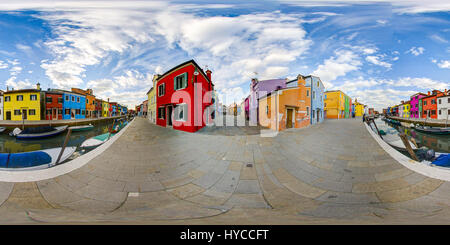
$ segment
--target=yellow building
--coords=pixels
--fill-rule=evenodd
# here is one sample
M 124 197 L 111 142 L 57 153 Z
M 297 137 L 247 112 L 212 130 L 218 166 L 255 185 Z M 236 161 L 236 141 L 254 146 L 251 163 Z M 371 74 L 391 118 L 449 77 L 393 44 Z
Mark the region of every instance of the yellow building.
M 153 87 L 147 92 L 148 100 L 148 112 L 147 114 L 150 122 L 155 123 L 156 123 L 156 105 L 157 107 L 156 100 L 156 90 L 154 89 L 156 85 L 157 79 L 160 76 L 158 75 L 154 75 L 153 80 Z
M 363 116 L 364 112 L 364 104 L 362 104 L 358 102 L 357 101 L 356 99 L 354 103 L 355 107 L 354 105 L 355 111 L 355 115 L 356 117 L 360 117 Z
M 102 117 L 109 117 L 109 102 L 105 101 L 102 101 Z
M 32 121 L 41 120 L 41 101 L 42 97 L 39 82 L 37 85 L 37 89 L 32 89 L 12 90 L 4 92 L 4 120 L 8 120 L 17 121 L 27 120 Z
M 403 112 L 402 117 L 407 118 L 411 117 L 410 116 L 410 110 L 411 108 L 410 101 L 405 102 L 402 106 L 403 108 Z
M 346 115 L 346 111 L 348 112 L 348 104 L 349 98 L 346 94 L 339 90 L 334 90 L 336 91 L 327 91 L 325 92 L 324 103 L 325 118 L 338 119 L 343 118 L 348 117 L 348 113 Z

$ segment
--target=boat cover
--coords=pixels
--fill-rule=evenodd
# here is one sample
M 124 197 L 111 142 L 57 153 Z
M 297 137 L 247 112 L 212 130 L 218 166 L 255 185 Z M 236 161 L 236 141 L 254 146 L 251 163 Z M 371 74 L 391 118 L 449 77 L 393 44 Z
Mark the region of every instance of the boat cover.
M 433 161 L 432 164 L 439 166 L 447 167 L 450 166 L 450 154 L 442 154 Z
M 55 128 L 50 126 L 42 126 L 40 127 L 33 127 L 24 129 L 21 133 L 22 134 L 34 134 L 41 133 L 50 132 L 55 130 Z
M 51 163 L 52 159 L 50 155 L 45 152 L 40 151 L 36 151 L 34 152 L 14 153 L 8 154 L 10 153 L 0 153 L 0 167 L 3 168 L 20 168 L 37 166 Z M 9 163 L 8 160 L 8 156 L 9 158 Z

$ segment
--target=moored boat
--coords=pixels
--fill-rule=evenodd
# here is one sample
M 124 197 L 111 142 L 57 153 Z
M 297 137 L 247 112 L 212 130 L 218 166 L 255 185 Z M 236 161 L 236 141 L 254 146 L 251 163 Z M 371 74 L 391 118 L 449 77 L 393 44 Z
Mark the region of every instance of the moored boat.
M 420 132 L 431 134 L 442 135 L 450 135 L 450 129 L 449 127 L 443 128 L 445 127 L 430 127 L 416 126 L 414 129 Z
M 82 131 L 86 131 L 91 130 L 95 127 L 91 124 L 87 125 L 73 126 L 69 127 L 69 129 L 70 129 L 74 132 Z
M 0 127 L 0 133 L 4 132 L 6 129 L 6 127 Z
M 90 148 L 98 146 L 104 143 L 108 140 L 113 136 L 116 135 L 113 133 L 107 133 L 99 135 L 88 139 L 83 142 L 80 147 L 85 148 Z
M 66 126 L 54 127 L 47 126 L 43 127 L 27 128 L 23 131 L 18 128 L 14 129 L 9 135 L 14 136 L 18 139 L 37 139 L 49 137 L 57 135 L 63 132 L 68 128 L 67 124 Z
M 29 152 L 15 153 L 0 153 L 0 168 L 6 168 L 10 169 L 15 168 L 29 168 L 33 167 L 44 168 L 49 167 L 56 164 L 57 159 L 62 149 L 61 147 L 57 148 L 54 148 L 36 151 Z M 61 163 L 68 159 L 76 151 L 76 147 L 66 147 L 63 153 L 59 162 Z

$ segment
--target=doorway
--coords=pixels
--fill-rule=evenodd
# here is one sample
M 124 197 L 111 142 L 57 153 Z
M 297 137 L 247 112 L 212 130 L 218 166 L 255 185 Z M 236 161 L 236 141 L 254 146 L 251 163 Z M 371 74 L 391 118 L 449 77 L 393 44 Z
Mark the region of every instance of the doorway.
M 11 120 L 11 111 L 7 111 L 6 114 L 6 120 Z
M 28 110 L 24 109 L 22 111 L 22 118 L 25 120 L 27 120 L 27 111 Z
M 57 110 L 58 109 L 54 108 L 52 110 L 52 120 L 57 120 L 58 116 L 57 114 Z
M 170 126 L 171 128 L 172 124 L 172 115 L 173 107 L 174 106 L 171 105 L 167 106 L 167 115 L 166 113 L 167 121 L 167 126 Z
M 316 111 L 316 116 L 317 124 L 320 120 L 319 119 L 320 115 L 320 111 L 318 108 Z
M 75 109 L 71 109 L 71 119 L 75 119 Z
M 292 128 L 293 126 L 292 122 L 293 114 L 293 109 L 287 109 L 286 122 L 286 128 Z

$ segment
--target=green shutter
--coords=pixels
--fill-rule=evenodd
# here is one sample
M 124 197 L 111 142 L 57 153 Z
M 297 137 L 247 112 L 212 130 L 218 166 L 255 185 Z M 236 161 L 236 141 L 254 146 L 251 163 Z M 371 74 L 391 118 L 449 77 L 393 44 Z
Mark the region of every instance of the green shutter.
M 183 88 L 186 88 L 187 86 L 188 77 L 188 73 L 186 73 L 188 72 L 184 73 L 183 86 Z

